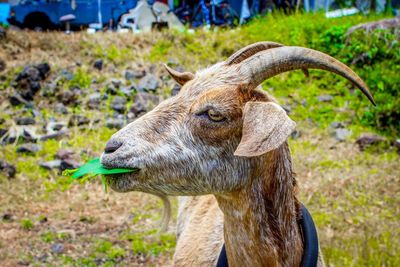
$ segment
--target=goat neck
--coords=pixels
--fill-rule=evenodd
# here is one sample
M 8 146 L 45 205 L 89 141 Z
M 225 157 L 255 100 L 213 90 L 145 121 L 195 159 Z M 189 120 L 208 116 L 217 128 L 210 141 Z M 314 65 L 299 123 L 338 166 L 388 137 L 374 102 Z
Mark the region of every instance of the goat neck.
M 299 211 L 299 203 L 295 197 L 296 183 L 293 172 L 290 152 L 286 142 L 277 149 L 255 160 L 249 183 L 246 187 L 238 191 L 223 195 L 216 196 L 220 207 L 224 214 L 224 236 L 229 266 L 300 266 L 303 249 L 297 222 Z

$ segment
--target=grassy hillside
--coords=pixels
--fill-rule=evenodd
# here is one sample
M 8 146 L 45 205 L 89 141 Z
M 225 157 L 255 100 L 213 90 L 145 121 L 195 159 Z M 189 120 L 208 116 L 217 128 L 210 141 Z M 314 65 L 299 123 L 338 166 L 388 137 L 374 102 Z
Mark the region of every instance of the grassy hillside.
M 121 126 L 152 108 L 158 102 L 150 96 L 163 99 L 170 96 L 175 84 L 161 67 L 162 62 L 177 68 L 194 71 L 224 59 L 245 45 L 262 40 L 276 41 L 288 45 L 305 46 L 325 52 L 348 64 L 366 81 L 377 102 L 376 108 L 346 80 L 333 74 L 311 69 L 309 79 L 300 71 L 282 74 L 265 82 L 263 88 L 278 99 L 298 125 L 298 132 L 290 141 L 300 188 L 300 198 L 313 215 L 319 230 L 322 250 L 328 266 L 400 266 L 400 260 L 400 193 L 400 162 L 396 140 L 400 135 L 400 74 L 399 29 L 383 30 L 368 33 L 356 32 L 350 36 L 344 35 L 352 25 L 384 18 L 376 16 L 355 16 L 327 20 L 320 14 L 302 14 L 287 16 L 277 14 L 272 16 L 261 17 L 240 28 L 178 33 L 168 32 L 138 35 L 110 33 L 91 35 L 76 33 L 67 36 L 61 33 L 41 33 L 8 31 L 6 39 L 0 40 L 0 59 L 6 63 L 5 71 L 0 69 L 0 128 L 8 133 L 17 132 L 16 140 L 1 139 L 0 159 L 16 167 L 16 176 L 8 177 L 4 167 L 0 172 L 0 258 L 4 266 L 28 265 L 39 266 L 170 266 L 175 242 L 173 221 L 168 233 L 157 235 L 162 203 L 152 196 L 140 193 L 119 194 L 114 192 L 103 193 L 99 181 L 80 185 L 60 176 L 61 166 L 51 169 L 42 168 L 39 164 L 60 158 L 60 151 L 69 151 L 71 158 L 62 159 L 63 164 L 81 163 L 101 153 L 107 140 Z M 40 82 L 41 88 L 29 102 L 13 105 L 9 101 L 24 85 L 16 81 L 18 75 L 26 66 L 42 63 L 48 62 L 52 70 Z M 31 143 L 24 133 L 18 118 L 34 118 L 32 126 L 38 135 L 48 134 L 46 127 L 52 122 L 65 123 L 67 132 L 59 137 L 35 141 L 40 150 L 29 153 L 16 151 L 22 144 Z M 355 141 L 366 133 L 381 135 L 375 145 L 367 147 L 361 151 Z M 142 79 L 140 73 L 153 76 L 153 80 L 159 82 L 155 90 L 140 90 Z M 148 100 L 138 103 L 138 92 L 146 91 Z M 149 105 L 138 113 L 139 104 Z M 346 133 L 342 139 L 337 136 L 341 131 Z M 101 60 L 102 68 L 95 67 Z

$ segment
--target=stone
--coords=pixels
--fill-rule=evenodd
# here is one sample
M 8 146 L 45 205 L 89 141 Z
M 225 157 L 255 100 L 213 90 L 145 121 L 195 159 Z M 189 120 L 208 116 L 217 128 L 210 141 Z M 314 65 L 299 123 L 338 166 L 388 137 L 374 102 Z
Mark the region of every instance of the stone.
M 54 106 L 54 111 L 59 114 L 68 114 L 68 110 L 63 103 L 56 103 Z
M 321 95 L 317 97 L 318 101 L 321 102 L 331 102 L 333 100 L 333 96 L 328 94 L 323 94 L 325 95 Z
M 302 136 L 302 132 L 300 130 L 294 129 L 292 133 L 291 134 L 291 138 L 293 139 L 297 139 L 301 137 Z
M 16 77 L 13 83 L 13 85 L 17 91 L 24 99 L 28 100 L 32 100 L 35 95 L 41 88 L 40 82 L 46 78 L 50 72 L 50 68 L 49 64 L 45 63 L 40 63 L 42 64 L 28 66 L 23 69 Z
M 124 125 L 125 124 L 123 119 L 115 118 L 110 118 L 106 120 L 106 127 L 110 128 L 111 129 L 121 129 Z
M 7 132 L 8 134 L 8 130 L 1 128 L 0 129 L 0 140 Z
M 55 243 L 51 245 L 51 250 L 53 253 L 60 254 L 64 251 L 64 245 L 60 243 Z
M 126 97 L 131 98 L 133 95 L 136 89 L 134 85 L 133 85 L 129 87 L 122 87 L 120 90 L 120 92 L 126 96 Z
M 40 166 L 46 169 L 56 169 L 60 168 L 61 164 L 61 160 L 53 160 L 51 161 L 50 161 L 39 163 Z
M 79 126 L 86 125 L 90 123 L 90 119 L 84 116 L 80 115 L 72 115 L 68 123 L 68 127 L 75 126 Z
M 101 71 L 103 67 L 103 61 L 102 59 L 98 59 L 94 62 L 93 66 L 94 68 L 99 70 Z
M 0 59 L 0 72 L 4 71 L 6 68 L 6 62 L 4 60 Z
M 127 102 L 125 98 L 120 96 L 116 96 L 113 100 L 111 104 L 111 108 L 116 111 L 120 113 L 123 113 L 125 111 L 125 107 L 126 103 Z
M 30 117 L 24 117 L 20 118 L 16 118 L 15 121 L 17 125 L 34 125 L 36 123 L 34 118 Z
M 53 82 L 46 84 L 41 91 L 41 95 L 45 97 L 53 97 L 55 96 L 58 89 L 57 86 L 57 84 Z
M 142 70 L 127 70 L 126 72 L 125 70 L 125 75 L 124 75 L 126 80 L 130 80 L 139 79 L 145 76 L 146 74 L 146 72 Z
M 25 143 L 27 144 L 23 144 L 16 149 L 16 152 L 19 153 L 31 154 L 35 154 L 39 151 L 41 150 L 40 146 L 34 143 Z
M 59 149 L 57 152 L 55 157 L 58 159 L 64 160 L 69 159 L 71 159 L 75 153 L 74 151 L 65 149 Z
M 175 84 L 172 89 L 171 92 L 171 96 L 175 96 L 176 95 L 180 92 L 181 88 L 181 86 L 177 84 Z
M 118 79 L 113 79 L 112 78 L 111 83 L 115 88 L 118 88 L 122 85 L 122 81 Z
M 364 134 L 357 139 L 355 143 L 356 143 L 361 151 L 364 151 L 367 147 L 381 144 L 385 142 L 385 140 L 383 137 L 376 135 L 368 134 Z
M 57 95 L 57 100 L 64 104 L 64 105 L 77 104 L 78 94 L 75 92 L 71 90 L 66 90 L 64 91 L 63 91 L 58 94 Z
M 112 95 L 116 95 L 118 92 L 118 91 L 115 87 L 115 86 L 111 84 L 109 85 L 108 85 L 106 90 L 106 94 Z
M 102 97 L 100 93 L 92 93 L 94 94 L 90 94 L 89 97 L 87 104 L 88 107 L 92 109 L 98 109 L 101 102 Z
M 400 139 L 396 139 L 393 143 L 394 146 L 397 150 L 400 155 Z
M 64 79 L 68 81 L 72 80 L 74 77 L 74 75 L 72 73 L 65 69 L 64 69 L 62 70 L 61 70 L 59 74 L 59 78 Z
M 134 113 L 136 117 L 137 116 L 154 108 L 160 101 L 160 100 L 159 96 L 144 92 L 138 92 L 135 97 L 134 103 L 130 109 L 130 112 Z
M 141 91 L 156 91 L 159 86 L 159 82 L 157 78 L 153 75 L 151 74 L 147 74 L 147 75 L 140 79 L 138 83 L 138 90 Z
M 41 78 L 41 80 L 43 80 L 48 77 L 49 73 L 50 75 L 51 68 L 49 64 L 47 63 L 41 63 L 34 66 L 39 70 L 39 71 Z
M 16 169 L 15 166 L 7 162 L 0 159 L 0 171 L 5 173 L 5 175 L 9 178 L 14 178 L 16 173 Z
M 28 104 L 28 102 L 19 94 L 17 93 L 13 95 L 9 98 L 9 100 L 11 104 L 11 105 L 16 106 L 23 104 Z
M 9 213 L 5 213 L 0 217 L 2 217 L 2 221 L 9 222 L 10 222 L 14 221 L 13 214 Z
M 5 39 L 7 35 L 6 31 L 0 24 L 0 40 Z
M 50 134 L 61 131 L 61 130 L 66 129 L 67 125 L 65 122 L 49 121 L 46 126 L 46 132 Z
M 79 167 L 81 165 L 78 162 L 72 159 L 66 159 L 61 161 L 60 170 L 63 171 L 67 169 L 75 169 Z
M 333 136 L 334 136 L 336 140 L 340 141 L 344 141 L 349 137 L 350 137 L 352 133 L 351 130 L 349 130 L 345 128 L 337 128 L 339 129 L 335 129 L 334 133 L 333 131 Z
M 340 122 L 337 122 L 335 121 L 331 123 L 330 126 L 332 129 L 344 128 L 345 127 L 344 123 Z

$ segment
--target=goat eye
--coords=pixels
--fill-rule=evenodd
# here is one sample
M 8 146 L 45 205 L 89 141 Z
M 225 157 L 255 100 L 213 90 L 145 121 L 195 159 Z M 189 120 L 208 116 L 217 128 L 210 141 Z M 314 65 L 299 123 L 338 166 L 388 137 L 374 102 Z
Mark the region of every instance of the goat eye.
M 207 112 L 208 117 L 209 117 L 212 121 L 219 122 L 225 119 L 226 118 L 212 109 L 209 109 Z

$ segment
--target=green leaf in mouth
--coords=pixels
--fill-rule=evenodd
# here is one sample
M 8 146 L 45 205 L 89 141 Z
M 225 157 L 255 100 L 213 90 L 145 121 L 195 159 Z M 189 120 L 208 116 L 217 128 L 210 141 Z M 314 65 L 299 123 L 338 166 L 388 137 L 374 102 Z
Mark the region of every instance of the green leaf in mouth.
M 110 168 L 105 168 L 100 162 L 100 158 L 96 158 L 87 162 L 87 163 L 76 169 L 68 169 L 63 172 L 64 177 L 65 176 L 71 176 L 73 180 L 74 179 L 78 179 L 82 181 L 84 181 L 94 177 L 98 175 L 102 175 L 102 180 L 103 185 L 106 191 L 107 187 L 105 176 L 104 178 L 103 175 L 118 174 L 124 173 L 133 172 L 137 171 L 138 169 L 115 168 L 109 169 Z

